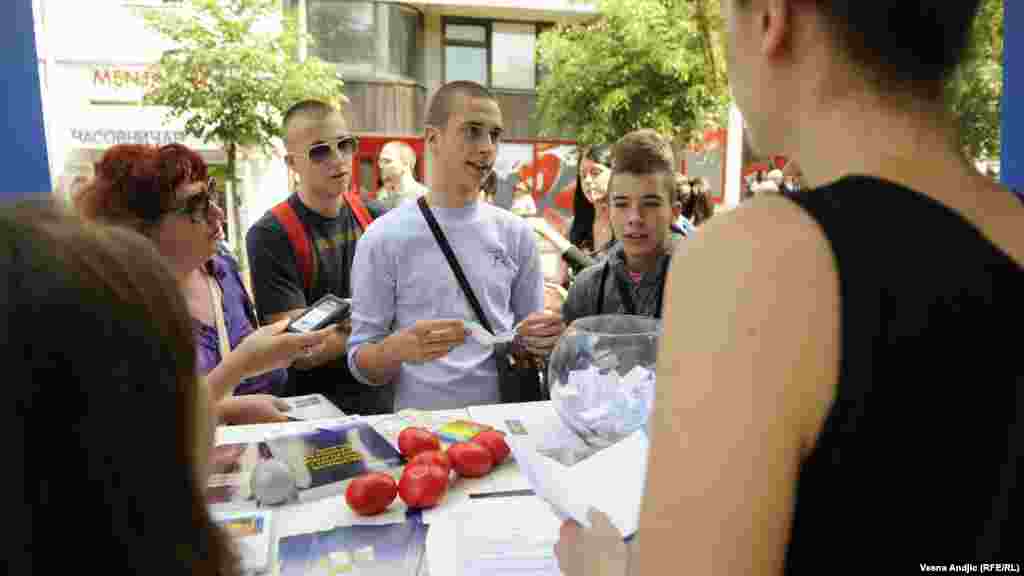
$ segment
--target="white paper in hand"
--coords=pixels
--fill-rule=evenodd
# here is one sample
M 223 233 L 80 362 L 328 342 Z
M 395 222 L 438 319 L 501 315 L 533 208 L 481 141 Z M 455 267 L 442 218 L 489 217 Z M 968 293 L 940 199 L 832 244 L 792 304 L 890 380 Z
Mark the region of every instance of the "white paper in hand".
M 638 430 L 619 442 L 584 460 L 571 468 L 571 486 L 580 498 L 586 499 L 594 508 L 608 515 L 612 524 L 618 528 L 623 537 L 629 537 L 637 531 L 647 472 L 649 441 L 645 431 Z
M 507 438 L 521 470 L 527 477 L 535 493 L 552 505 L 556 513 L 564 519 L 570 518 L 585 527 L 590 528 L 588 513 L 591 507 L 605 513 L 625 538 L 631 536 L 637 529 L 646 476 L 648 453 L 648 441 L 646 433 L 640 430 L 612 446 L 600 451 L 572 467 L 566 467 L 538 453 L 534 447 L 514 437 Z
M 574 497 L 570 486 L 564 482 L 568 477 L 568 468 L 538 453 L 534 445 L 516 437 L 505 437 L 520 469 L 527 478 L 535 493 L 549 503 L 561 520 L 571 519 L 588 528 L 590 524 L 587 514 L 589 507 L 587 502 Z
M 465 329 L 469 331 L 471 337 L 480 344 L 485 347 L 493 347 L 499 344 L 511 342 L 515 339 L 515 330 L 497 335 L 493 335 L 480 324 L 474 321 L 464 320 Z

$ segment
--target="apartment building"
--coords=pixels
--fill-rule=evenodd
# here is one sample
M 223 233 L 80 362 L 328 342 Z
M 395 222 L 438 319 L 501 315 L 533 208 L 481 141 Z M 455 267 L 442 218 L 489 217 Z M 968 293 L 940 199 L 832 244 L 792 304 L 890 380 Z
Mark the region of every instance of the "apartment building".
M 356 163 L 362 188 L 376 190 L 376 152 L 383 143 L 398 136 L 415 143 L 421 131 L 428 94 L 447 80 L 470 79 L 488 86 L 496 92 L 504 112 L 510 139 L 531 139 L 539 133 L 533 121 L 537 85 L 543 73 L 535 59 L 537 34 L 556 23 L 581 21 L 596 15 L 594 6 L 570 0 L 406 0 L 402 3 L 380 0 L 281 0 L 282 9 L 294 9 L 302 26 L 316 41 L 303 50 L 337 66 L 350 102 L 347 112 L 353 128 L 367 142 Z M 184 121 L 168 118 L 165 108 L 141 105 L 148 69 L 171 45 L 145 27 L 136 9 L 141 6 L 174 8 L 181 0 L 33 0 L 51 172 L 59 194 L 66 195 L 92 175 L 92 166 L 106 148 L 118 143 L 151 143 L 182 142 L 199 151 L 215 168 L 225 162 L 223 151 L 216 145 L 185 136 Z M 240 206 L 229 206 L 230 224 L 244 230 L 267 209 L 289 194 L 287 170 L 281 157 L 248 154 L 240 164 Z M 537 156 L 535 148 L 518 150 L 511 144 L 511 157 Z M 429 167 L 425 158 L 418 175 L 424 178 Z

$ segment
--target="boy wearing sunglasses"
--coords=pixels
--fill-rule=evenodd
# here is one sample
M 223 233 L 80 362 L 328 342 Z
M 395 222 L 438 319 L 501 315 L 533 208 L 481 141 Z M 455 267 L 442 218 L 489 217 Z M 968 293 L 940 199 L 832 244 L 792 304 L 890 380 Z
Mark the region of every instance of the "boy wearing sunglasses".
M 288 168 L 299 180 L 298 189 L 286 201 L 269 211 L 249 229 L 247 240 L 254 296 L 262 321 L 269 322 L 298 315 L 327 293 L 343 298 L 351 297 L 350 279 L 356 243 L 364 228 L 359 212 L 363 208 L 356 194 L 351 194 L 353 161 L 358 149 L 358 140 L 349 130 L 343 115 L 329 104 L 310 100 L 297 103 L 284 115 L 283 132 Z M 352 378 L 345 356 L 350 326 L 346 320 L 328 340 L 324 349 L 296 362 L 290 372 L 289 391 L 296 394 L 322 393 L 345 412 L 355 414 L 374 414 L 391 411 L 391 390 L 386 388 L 368 388 Z M 370 202 L 365 207 L 374 218 L 386 211 L 380 204 Z

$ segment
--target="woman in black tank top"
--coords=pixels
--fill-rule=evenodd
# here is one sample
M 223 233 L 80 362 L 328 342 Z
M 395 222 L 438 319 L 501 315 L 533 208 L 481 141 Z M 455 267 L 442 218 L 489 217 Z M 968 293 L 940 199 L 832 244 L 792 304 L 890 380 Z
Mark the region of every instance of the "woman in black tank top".
M 1024 207 L 1018 198 L 979 175 L 959 155 L 942 88 L 960 60 L 979 1 L 725 0 L 731 89 L 749 127 L 751 142 L 761 153 L 789 153 L 804 169 L 809 191 L 757 199 L 712 221 L 674 261 L 667 287 L 655 409 L 650 424 L 651 451 L 639 531 L 629 545 L 596 513 L 592 530 L 565 523 L 556 552 L 567 576 L 598 574 L 916 574 L 934 572 L 1019 573 L 1024 567 L 1023 493 L 1017 488 L 1024 440 L 1019 326 L 1024 320 Z

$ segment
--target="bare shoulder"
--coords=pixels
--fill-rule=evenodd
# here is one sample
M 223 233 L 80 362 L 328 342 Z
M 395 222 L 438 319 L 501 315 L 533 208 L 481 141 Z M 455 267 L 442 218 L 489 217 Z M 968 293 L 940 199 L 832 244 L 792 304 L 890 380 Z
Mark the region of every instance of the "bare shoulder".
M 839 347 L 839 279 L 830 245 L 818 223 L 795 203 L 781 196 L 759 197 L 747 205 L 714 218 L 696 235 L 686 241 L 673 259 L 666 300 L 666 322 L 679 317 L 678 330 L 694 329 L 685 346 L 690 348 L 701 343 L 730 351 L 728 360 L 717 353 L 702 360 L 717 364 L 715 381 L 723 375 L 722 360 L 741 372 L 725 378 L 725 386 L 748 384 L 760 391 L 784 393 L 794 403 L 808 409 L 800 418 L 799 429 L 806 442 L 815 436 L 826 414 L 838 379 Z
M 715 218 L 696 235 L 681 244 L 672 261 L 665 300 L 664 329 L 659 349 L 656 400 L 650 423 L 651 451 L 637 560 L 640 573 L 663 572 L 679 558 L 679 542 L 687 542 L 687 567 L 696 574 L 781 574 L 800 460 L 812 445 L 830 407 L 838 375 L 839 285 L 829 245 L 816 223 L 795 204 L 783 197 L 767 197 Z

